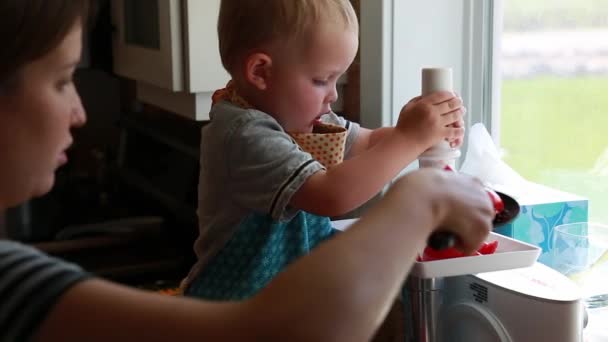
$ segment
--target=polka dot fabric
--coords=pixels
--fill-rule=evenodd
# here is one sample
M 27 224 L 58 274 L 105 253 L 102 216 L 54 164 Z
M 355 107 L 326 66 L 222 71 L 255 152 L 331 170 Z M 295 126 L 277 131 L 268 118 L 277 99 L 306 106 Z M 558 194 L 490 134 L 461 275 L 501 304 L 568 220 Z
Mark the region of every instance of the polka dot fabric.
M 233 81 L 229 81 L 225 88 L 220 89 L 215 91 L 212 96 L 212 105 L 213 105 L 221 101 L 226 100 L 231 102 L 237 106 L 248 109 L 249 108 L 253 108 L 248 102 L 237 94 L 235 90 Z
M 347 134 L 347 129 L 341 126 L 322 123 L 315 126 L 312 133 L 289 133 L 292 137 L 304 151 L 310 153 L 313 157 L 327 168 L 330 168 L 342 162 L 344 157 L 345 146 Z

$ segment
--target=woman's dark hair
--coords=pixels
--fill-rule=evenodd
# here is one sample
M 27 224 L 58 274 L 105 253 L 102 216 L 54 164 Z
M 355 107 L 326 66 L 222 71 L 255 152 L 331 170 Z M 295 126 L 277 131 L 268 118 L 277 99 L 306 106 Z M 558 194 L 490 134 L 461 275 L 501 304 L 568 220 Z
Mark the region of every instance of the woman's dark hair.
M 0 92 L 9 88 L 18 80 L 18 76 L 22 67 L 35 60 L 42 57 L 59 45 L 77 21 L 81 20 L 84 27 L 90 17 L 91 9 L 91 0 L 0 0 L 0 40 L 3 46 L 0 50 Z

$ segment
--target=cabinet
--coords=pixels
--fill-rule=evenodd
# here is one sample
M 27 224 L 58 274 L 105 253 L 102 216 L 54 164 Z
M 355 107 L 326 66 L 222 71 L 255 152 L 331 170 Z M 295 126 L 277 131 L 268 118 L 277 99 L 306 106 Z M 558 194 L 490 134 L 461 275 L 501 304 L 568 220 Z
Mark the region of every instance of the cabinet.
M 217 28 L 217 18 L 221 0 L 112 0 L 113 44 L 114 70 L 116 74 L 135 80 L 137 84 L 137 97 L 141 101 L 196 120 L 207 120 L 210 107 L 212 91 L 224 86 L 229 78 L 221 63 L 218 47 Z

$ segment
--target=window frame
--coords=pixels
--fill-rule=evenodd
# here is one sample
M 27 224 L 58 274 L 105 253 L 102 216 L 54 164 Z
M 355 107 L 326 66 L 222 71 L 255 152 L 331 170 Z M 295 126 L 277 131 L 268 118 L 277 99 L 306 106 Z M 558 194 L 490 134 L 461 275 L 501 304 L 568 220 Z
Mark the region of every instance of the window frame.
M 500 139 L 500 100 L 501 92 L 500 59 L 493 56 L 499 56 L 502 30 L 503 0 L 451 0 L 447 5 L 439 0 L 420 2 L 396 0 L 361 1 L 361 37 L 360 41 L 361 65 L 361 109 L 360 122 L 364 127 L 373 128 L 392 125 L 396 121 L 402 102 L 418 95 L 420 90 L 418 68 L 423 66 L 422 62 L 424 58 L 431 60 L 434 55 L 440 56 L 453 55 L 453 59 L 441 59 L 454 67 L 455 77 L 455 87 L 460 93 L 468 110 L 465 120 L 467 129 L 474 123 L 481 122 L 487 127 L 498 146 Z M 409 55 L 410 69 L 404 72 L 404 64 L 396 64 L 403 59 L 404 54 L 398 42 L 411 41 L 437 41 L 438 43 L 428 50 L 421 52 L 421 56 Z M 399 18 L 397 12 L 405 8 L 412 13 L 417 13 L 416 17 Z M 441 43 L 454 42 L 460 47 L 455 52 L 453 43 L 449 49 Z M 433 25 L 432 30 L 418 29 L 417 25 Z M 433 23 L 433 18 L 438 17 L 454 19 L 450 21 L 437 20 Z M 461 150 L 466 152 L 467 144 L 466 138 Z M 455 31 L 454 25 L 463 25 Z M 451 11 L 458 10 L 455 15 Z M 408 27 L 410 21 L 415 22 Z
M 466 63 L 463 67 L 468 78 L 466 103 L 472 109 L 471 122 L 480 122 L 485 125 L 492 137 L 496 146 L 500 147 L 500 133 L 501 97 L 502 83 L 500 57 L 503 27 L 504 5 L 503 0 L 475 0 L 467 2 L 469 8 L 466 14 L 465 23 L 468 23 L 468 37 L 464 39 L 467 46 L 467 58 Z
M 371 1 L 361 1 L 360 34 L 360 95 L 360 123 L 367 128 L 376 128 L 390 125 L 392 121 L 391 105 L 393 101 L 393 57 L 394 36 L 393 32 L 394 4 L 395 0 L 375 0 Z

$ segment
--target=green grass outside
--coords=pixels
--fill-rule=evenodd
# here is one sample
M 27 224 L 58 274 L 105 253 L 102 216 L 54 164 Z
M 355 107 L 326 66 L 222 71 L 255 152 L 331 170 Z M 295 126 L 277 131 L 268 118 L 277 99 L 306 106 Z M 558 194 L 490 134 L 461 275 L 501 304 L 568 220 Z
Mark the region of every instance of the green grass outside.
M 506 0 L 504 6 L 504 22 L 506 31 L 520 31 L 561 29 L 591 27 L 595 28 L 608 26 L 608 1 L 604 0 Z
M 608 77 L 588 77 L 574 78 L 542 77 L 529 79 L 507 80 L 503 81 L 501 123 L 501 145 L 506 153 L 504 157 L 505 161 L 526 178 L 532 181 L 584 196 L 590 199 L 590 220 L 608 223 L 608 176 L 601 177 L 592 175 L 590 171 L 598 158 L 608 147 Z

